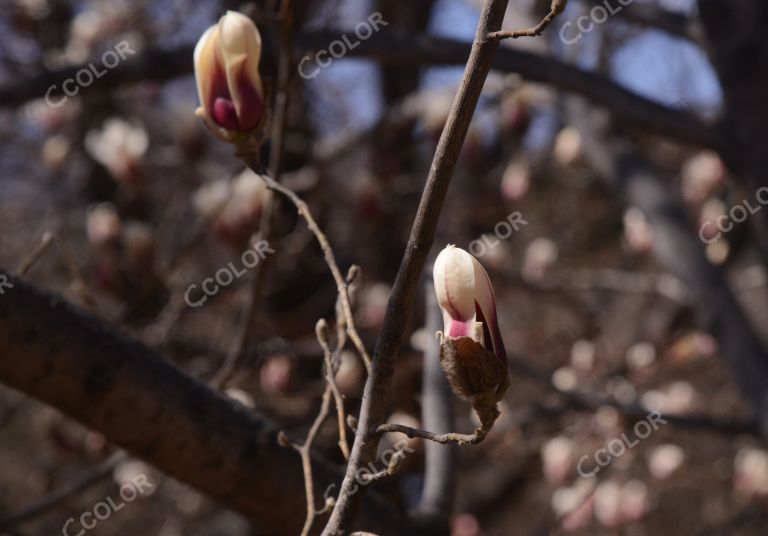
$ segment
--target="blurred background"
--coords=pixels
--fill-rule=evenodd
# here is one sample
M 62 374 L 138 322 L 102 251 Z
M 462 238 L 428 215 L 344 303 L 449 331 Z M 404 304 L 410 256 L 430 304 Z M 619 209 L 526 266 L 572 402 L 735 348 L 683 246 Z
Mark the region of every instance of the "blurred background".
M 768 8 L 758 0 L 573 0 L 542 37 L 503 41 L 483 90 L 445 204 L 430 260 L 449 242 L 468 250 L 486 267 L 495 286 L 502 334 L 510 356 L 511 384 L 494 429 L 479 447 L 436 447 L 449 453 L 440 514 L 454 536 L 528 534 L 767 534 L 768 456 L 763 436 L 768 388 L 766 263 L 768 259 L 768 189 L 764 190 L 768 120 Z M 353 311 L 364 342 L 373 349 L 427 173 L 467 58 L 479 16 L 480 0 L 293 0 L 293 25 L 287 35 L 279 1 L 183 0 L 0 0 L 0 265 L 143 342 L 189 373 L 216 386 L 296 439 L 305 437 L 323 393 L 323 354 L 313 331 L 317 318 L 333 319 L 337 289 L 315 241 L 291 205 L 276 197 L 268 234 L 270 250 L 255 269 L 243 268 L 243 252 L 263 224 L 271 194 L 193 114 L 198 104 L 192 68 L 194 42 L 228 9 L 241 10 L 256 21 L 264 41 L 262 73 L 271 98 L 287 97 L 280 150 L 267 141 L 263 158 L 307 203 L 332 244 L 342 270 L 359 265 Z M 98 433 L 18 391 L 3 386 L 0 382 L 0 534 L 48 535 L 81 531 L 79 516 L 142 475 L 154 485 L 87 534 L 225 535 L 281 533 L 256 525 L 142 461 L 122 456 Z M 389 421 L 419 427 L 428 421 L 424 390 L 440 324 L 428 323 L 431 283 L 426 275 L 399 356 L 391 393 Z M 414 439 L 400 473 L 371 487 L 403 512 L 424 506 L 425 460 L 435 450 Z M 338 380 L 349 414 L 358 411 L 366 371 L 350 344 L 342 354 Z M 510 0 L 504 29 L 531 27 L 548 11 L 548 1 Z M 314 441 L 316 450 L 334 464 L 343 464 L 333 417 Z M 470 406 L 450 395 L 450 430 L 468 432 L 475 426 Z M 280 50 L 293 59 L 284 91 L 278 90 Z M 202 291 L 203 281 L 229 266 L 235 277 L 219 276 L 215 292 Z M 652 413 L 666 421 L 645 434 Z

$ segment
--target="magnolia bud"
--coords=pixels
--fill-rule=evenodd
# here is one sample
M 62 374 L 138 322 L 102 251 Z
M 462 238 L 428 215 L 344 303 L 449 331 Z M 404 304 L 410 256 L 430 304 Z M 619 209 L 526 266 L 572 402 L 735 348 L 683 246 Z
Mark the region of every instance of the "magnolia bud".
M 246 168 L 241 174 L 231 181 L 222 180 L 202 186 L 194 195 L 194 204 L 196 209 L 208 222 L 219 239 L 237 249 L 242 249 L 247 241 L 259 227 L 262 211 L 271 194 L 262 178 Z
M 201 105 L 196 112 L 215 135 L 226 141 L 232 141 L 236 132 L 252 132 L 261 124 L 264 114 L 264 91 L 259 71 L 262 44 L 259 31 L 248 17 L 238 12 L 228 11 L 217 24 L 209 27 L 199 40 L 194 51 L 194 65 L 198 94 Z
M 86 149 L 90 156 L 107 168 L 115 180 L 134 185 L 140 183 L 142 176 L 141 168 L 143 159 L 149 145 L 149 137 L 144 127 L 137 121 L 126 121 L 120 118 L 113 117 L 106 120 L 101 130 L 92 130 L 86 135 L 85 142 Z
M 438 334 L 441 340 L 441 365 L 455 393 L 472 401 L 479 416 L 484 420 L 478 405 L 495 409 L 495 405 L 502 397 L 508 386 L 506 353 L 497 322 L 495 298 L 488 274 L 479 262 L 465 250 L 449 245 L 438 256 L 434 265 L 434 282 L 437 300 L 443 314 L 445 332 Z
M 116 246 L 119 240 L 121 229 L 121 221 L 116 209 L 111 203 L 101 203 L 89 209 L 86 221 L 86 231 L 89 242 L 96 247 Z

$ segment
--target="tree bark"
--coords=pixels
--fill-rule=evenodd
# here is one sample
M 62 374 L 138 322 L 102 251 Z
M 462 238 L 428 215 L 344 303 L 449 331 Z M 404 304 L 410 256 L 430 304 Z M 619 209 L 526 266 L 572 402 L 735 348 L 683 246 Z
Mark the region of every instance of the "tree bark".
M 262 418 L 189 376 L 174 365 L 136 341 L 113 332 L 96 320 L 77 311 L 61 299 L 38 291 L 22 281 L 8 276 L 13 287 L 2 286 L 0 297 L 0 381 L 48 404 L 104 435 L 111 443 L 152 464 L 165 473 L 206 493 L 225 506 L 241 513 L 268 534 L 296 534 L 301 528 L 305 508 L 303 478 L 299 459 L 292 450 L 278 446 L 276 428 Z M 368 494 L 361 516 L 369 529 L 386 531 L 398 526 L 399 514 L 374 494 Z M 316 457 L 313 468 L 319 494 L 342 476 L 342 472 Z

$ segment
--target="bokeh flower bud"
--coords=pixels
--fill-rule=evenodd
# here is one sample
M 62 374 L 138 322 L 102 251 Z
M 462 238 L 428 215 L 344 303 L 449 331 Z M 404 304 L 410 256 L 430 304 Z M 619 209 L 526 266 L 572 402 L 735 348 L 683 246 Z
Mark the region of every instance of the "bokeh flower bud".
M 194 53 L 194 66 L 198 93 L 201 105 L 195 113 L 202 117 L 211 131 L 223 140 L 231 141 L 237 132 L 247 133 L 256 130 L 262 122 L 264 114 L 264 91 L 259 71 L 262 45 L 260 33 L 251 19 L 240 13 L 229 11 L 216 24 L 207 29 L 197 43 Z

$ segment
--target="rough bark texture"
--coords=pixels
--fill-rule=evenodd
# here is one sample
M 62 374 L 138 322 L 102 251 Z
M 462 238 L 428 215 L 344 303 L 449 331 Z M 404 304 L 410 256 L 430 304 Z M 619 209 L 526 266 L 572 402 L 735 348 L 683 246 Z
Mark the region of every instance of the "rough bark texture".
M 110 442 L 151 463 L 164 472 L 210 495 L 222 504 L 243 514 L 268 534 L 296 534 L 300 529 L 305 509 L 300 461 L 293 451 L 279 446 L 276 439 L 277 429 L 248 410 L 199 382 L 138 342 L 114 333 L 92 318 L 78 312 L 59 298 L 39 292 L 21 281 L 9 278 L 14 288 L 4 288 L 0 300 L 0 381 L 48 404 L 105 435 Z M 398 513 L 369 493 L 363 512 L 367 527 L 387 531 L 398 525 Z M 322 460 L 316 460 L 313 469 L 319 493 L 342 475 Z

